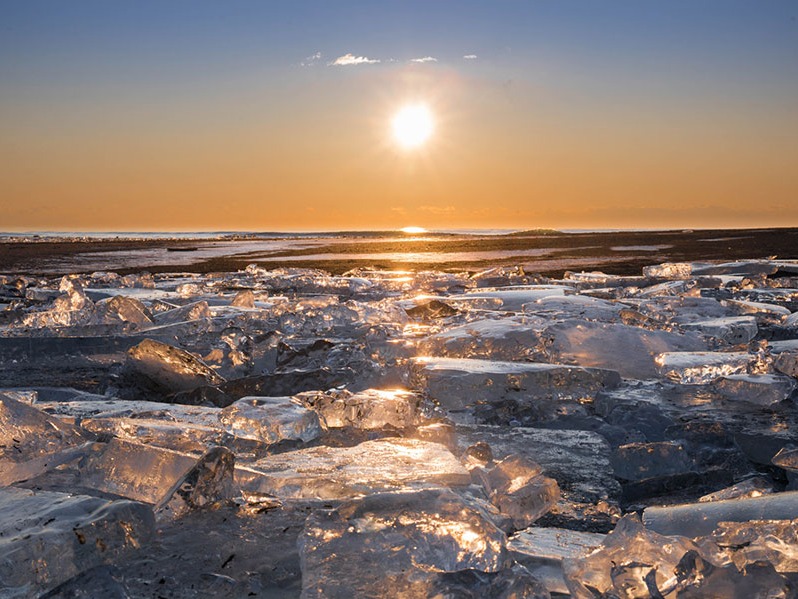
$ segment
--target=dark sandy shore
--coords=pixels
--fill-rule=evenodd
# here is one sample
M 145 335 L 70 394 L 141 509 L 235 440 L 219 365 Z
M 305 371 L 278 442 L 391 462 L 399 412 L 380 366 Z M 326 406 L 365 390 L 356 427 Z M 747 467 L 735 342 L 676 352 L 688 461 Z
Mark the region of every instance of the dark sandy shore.
M 265 252 L 263 240 L 155 239 L 148 240 L 116 239 L 67 241 L 61 240 L 16 240 L 0 243 L 0 274 L 26 273 L 55 276 L 72 272 L 113 271 L 123 274 L 143 271 L 208 273 L 240 270 L 253 263 L 268 268 L 290 267 L 319 268 L 337 275 L 356 268 L 419 270 L 475 271 L 499 265 L 520 265 L 529 271 L 557 277 L 567 270 L 581 271 L 598 270 L 612 274 L 635 275 L 646 265 L 670 261 L 705 261 L 771 257 L 782 259 L 798 259 L 798 229 L 792 228 L 762 229 L 564 233 L 552 231 L 534 231 L 500 235 L 435 235 L 376 238 L 372 236 L 337 238 L 303 238 L 300 243 L 278 240 Z M 484 252 L 501 253 L 494 256 Z

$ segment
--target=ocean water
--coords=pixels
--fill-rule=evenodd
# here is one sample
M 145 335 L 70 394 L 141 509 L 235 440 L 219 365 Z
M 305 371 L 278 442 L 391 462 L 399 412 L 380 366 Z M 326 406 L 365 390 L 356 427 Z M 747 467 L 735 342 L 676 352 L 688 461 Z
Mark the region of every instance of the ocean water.
M 213 270 L 240 270 L 253 263 L 269 268 L 288 267 L 314 267 L 338 274 L 356 268 L 435 270 L 442 269 L 482 270 L 501 265 L 520 266 L 528 272 L 563 272 L 567 270 L 600 270 L 610 268 L 614 274 L 640 274 L 641 266 L 669 261 L 753 258 L 773 255 L 783 258 L 794 258 L 798 242 L 798 229 L 766 230 L 629 230 L 568 232 L 548 230 L 515 231 L 507 229 L 447 229 L 410 234 L 397 230 L 370 231 L 272 232 L 239 231 L 163 232 L 0 232 L 0 249 L 8 250 L 0 255 L 0 273 L 63 274 L 109 270 L 119 271 L 154 270 L 161 272 L 209 272 Z M 42 244 L 55 240 L 68 243 L 60 248 Z
M 400 235 L 411 237 L 422 235 L 451 235 L 492 236 L 509 234 L 518 231 L 518 229 L 434 229 L 416 234 L 410 234 L 397 230 L 351 230 L 329 231 L 124 231 L 48 231 L 0 232 L 0 240 L 30 241 L 41 240 L 120 240 L 224 240 L 249 239 L 334 238 L 388 238 Z

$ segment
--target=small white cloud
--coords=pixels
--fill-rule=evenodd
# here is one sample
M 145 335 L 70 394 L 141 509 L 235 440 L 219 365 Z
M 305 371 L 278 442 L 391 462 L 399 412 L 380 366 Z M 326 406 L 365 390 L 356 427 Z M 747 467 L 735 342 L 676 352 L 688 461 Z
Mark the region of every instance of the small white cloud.
M 381 61 L 377 59 L 373 59 L 363 56 L 356 56 L 350 53 L 348 53 L 335 59 L 333 62 L 329 63 L 329 66 L 346 66 L 366 64 L 375 64 Z
M 474 60 L 478 58 L 477 55 L 473 54 L 467 54 L 462 57 L 466 60 Z
M 300 65 L 304 67 L 308 66 L 312 66 L 316 64 L 321 60 L 322 56 L 321 52 L 318 51 L 313 54 L 305 58 L 300 64 Z
M 426 57 L 410 59 L 410 62 L 415 63 L 423 63 L 438 62 L 438 59 L 434 57 L 430 56 L 424 56 Z

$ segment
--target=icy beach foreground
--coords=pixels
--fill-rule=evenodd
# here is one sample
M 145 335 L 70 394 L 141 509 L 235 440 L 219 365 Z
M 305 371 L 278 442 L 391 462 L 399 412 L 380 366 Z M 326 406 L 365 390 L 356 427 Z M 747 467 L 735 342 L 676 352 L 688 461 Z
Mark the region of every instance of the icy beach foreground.
M 550 597 L 794 597 L 798 576 L 798 391 L 798 262 L 753 260 L 722 263 L 670 263 L 646 267 L 638 277 L 569 272 L 561 279 L 544 278 L 505 266 L 474 274 L 356 270 L 339 277 L 308 269 L 267 270 L 254 265 L 237 272 L 202 275 L 94 273 L 51 279 L 30 275 L 0 277 L 0 597 Z

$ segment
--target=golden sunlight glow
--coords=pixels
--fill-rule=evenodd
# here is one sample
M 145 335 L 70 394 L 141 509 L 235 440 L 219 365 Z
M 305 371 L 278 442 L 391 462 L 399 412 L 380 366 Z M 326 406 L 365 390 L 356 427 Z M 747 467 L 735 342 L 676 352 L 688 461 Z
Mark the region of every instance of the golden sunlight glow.
M 404 149 L 413 149 L 421 146 L 430 138 L 434 129 L 434 122 L 432 114 L 428 107 L 424 104 L 406 105 L 396 113 L 392 121 L 392 130 L 395 141 Z
M 427 232 L 426 228 L 415 226 L 407 226 L 400 229 L 401 232 L 407 234 L 422 234 Z

